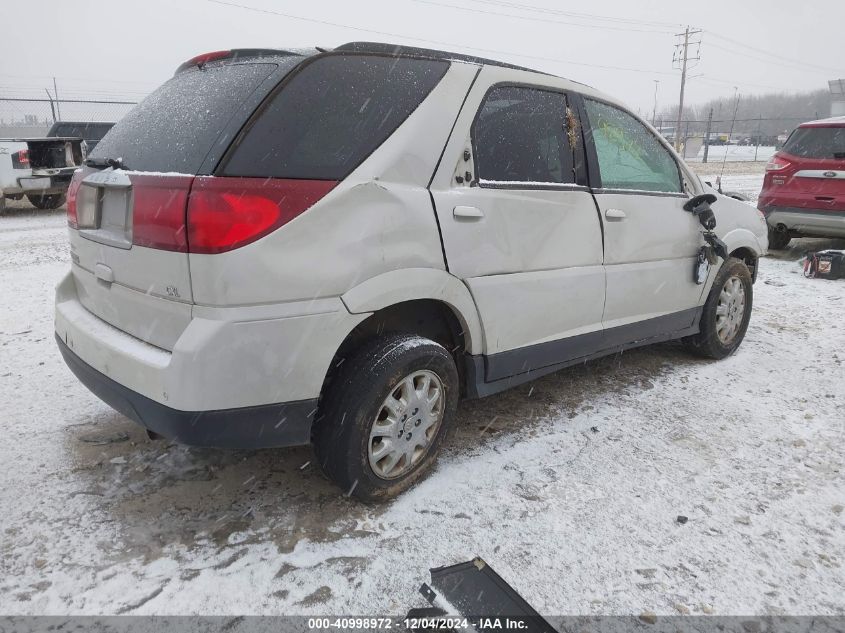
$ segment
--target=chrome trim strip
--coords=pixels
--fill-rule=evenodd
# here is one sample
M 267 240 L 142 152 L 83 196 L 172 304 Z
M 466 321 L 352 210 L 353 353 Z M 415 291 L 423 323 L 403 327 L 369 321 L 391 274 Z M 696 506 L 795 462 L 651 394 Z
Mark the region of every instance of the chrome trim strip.
M 845 179 L 845 169 L 839 169 L 837 170 L 799 170 L 793 175 L 796 177 L 826 179 Z

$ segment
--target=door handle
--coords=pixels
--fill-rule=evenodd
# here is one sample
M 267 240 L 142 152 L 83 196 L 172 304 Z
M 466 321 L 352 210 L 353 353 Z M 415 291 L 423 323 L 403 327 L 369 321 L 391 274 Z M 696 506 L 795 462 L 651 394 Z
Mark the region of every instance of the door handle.
M 605 213 L 606 219 L 613 221 L 619 221 L 623 220 L 627 217 L 625 212 L 623 210 L 611 208 L 608 208 Z
M 479 219 L 484 217 L 484 213 L 478 208 L 470 206 L 456 206 L 453 210 L 453 217 L 458 218 Z

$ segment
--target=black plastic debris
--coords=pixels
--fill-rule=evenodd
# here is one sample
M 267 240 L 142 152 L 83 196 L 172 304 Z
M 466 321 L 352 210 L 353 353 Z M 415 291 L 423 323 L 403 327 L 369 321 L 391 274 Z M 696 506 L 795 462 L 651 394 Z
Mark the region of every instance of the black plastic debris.
M 476 557 L 472 561 L 431 569 L 431 586 L 423 584 L 419 591 L 432 605 L 431 609 L 412 609 L 408 614 L 409 620 L 441 619 L 447 623 L 458 617 L 465 618 L 477 632 L 489 631 L 518 630 L 523 633 L 556 633 L 554 628 L 500 576 L 482 558 Z M 426 624 L 422 623 L 418 630 L 425 628 Z

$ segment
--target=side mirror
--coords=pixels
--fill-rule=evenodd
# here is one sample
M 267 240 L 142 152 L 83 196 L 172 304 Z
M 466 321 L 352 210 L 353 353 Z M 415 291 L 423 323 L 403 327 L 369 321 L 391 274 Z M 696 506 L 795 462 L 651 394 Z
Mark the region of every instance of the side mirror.
M 683 205 L 683 209 L 697 216 L 703 227 L 708 231 L 712 231 L 716 225 L 716 219 L 710 205 L 716 202 L 718 198 L 713 194 L 707 193 L 693 197 Z

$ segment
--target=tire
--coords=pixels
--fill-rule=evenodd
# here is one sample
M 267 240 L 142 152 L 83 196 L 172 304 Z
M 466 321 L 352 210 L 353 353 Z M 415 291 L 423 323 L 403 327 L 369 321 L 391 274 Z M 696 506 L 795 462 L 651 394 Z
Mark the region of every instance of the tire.
M 684 340 L 697 355 L 720 360 L 731 355 L 740 345 L 745 335 L 750 319 L 753 303 L 753 287 L 751 274 L 744 262 L 735 258 L 729 258 L 720 269 L 715 278 L 713 285 L 703 308 L 700 320 L 700 332 Z M 740 297 L 742 302 L 742 308 L 738 308 Z M 741 309 L 741 315 L 737 312 Z M 719 314 L 725 312 L 729 314 Z
M 785 249 L 791 240 L 791 238 L 788 232 L 775 230 L 770 227 L 768 229 L 768 236 L 769 248 L 775 250 Z
M 0 195 L 0 216 L 5 215 L 6 209 L 6 199 L 4 196 Z
M 454 360 L 446 349 L 432 340 L 405 334 L 388 334 L 365 345 L 345 361 L 340 372 L 329 384 L 320 408 L 313 438 L 315 454 L 324 472 L 347 494 L 367 502 L 387 500 L 406 490 L 426 474 L 435 462 L 441 445 L 453 424 L 459 396 L 459 379 Z M 433 401 L 432 410 L 439 414 L 418 413 L 424 407 L 415 407 L 417 394 L 423 391 L 426 377 L 430 380 L 426 392 Z M 438 381 L 440 386 L 440 398 L 433 398 Z M 392 459 L 401 452 L 392 469 L 388 469 Z M 387 406 L 389 397 L 393 409 L 391 414 Z M 416 444 L 422 441 L 426 443 L 425 448 Z
M 27 194 L 28 199 L 32 205 L 39 209 L 47 210 L 57 209 L 66 202 L 66 195 L 62 193 L 60 194 L 47 194 L 43 195 Z

